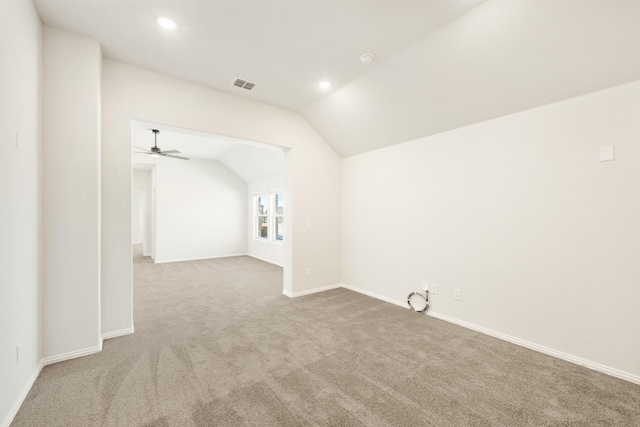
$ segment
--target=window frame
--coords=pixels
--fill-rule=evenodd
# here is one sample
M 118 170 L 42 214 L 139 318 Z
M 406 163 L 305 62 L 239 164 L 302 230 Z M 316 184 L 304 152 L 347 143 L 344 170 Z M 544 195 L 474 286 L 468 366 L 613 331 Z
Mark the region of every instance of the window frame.
M 269 241 L 270 217 L 270 204 L 268 192 L 263 191 L 254 194 L 253 221 L 253 235 L 254 239 L 261 241 Z M 259 226 L 261 222 L 260 219 L 262 217 L 266 217 L 267 229 L 267 234 L 265 238 L 260 235 L 260 228 Z M 267 213 L 266 215 L 259 212 L 260 200 L 265 194 L 267 197 L 267 201 L 266 205 Z
M 271 242 L 279 244 L 284 244 L 284 232 L 283 235 L 283 239 L 278 241 L 277 237 L 277 228 L 276 226 L 277 218 L 282 218 L 282 223 L 284 227 L 284 205 L 285 201 L 284 192 L 282 189 L 275 189 L 270 194 L 270 201 L 272 205 L 271 210 L 271 214 L 272 220 L 271 227 L 272 233 L 268 233 L 271 237 Z M 281 194 L 283 198 L 283 211 L 280 215 L 277 211 L 276 195 Z
M 285 238 L 283 233 L 283 240 L 276 240 L 276 218 L 282 218 L 282 225 L 285 221 L 285 217 L 284 208 L 281 214 L 277 213 L 276 198 L 276 194 L 281 194 L 283 198 L 283 206 L 284 204 L 285 194 L 284 189 L 281 188 L 258 191 L 253 193 L 253 230 L 252 235 L 255 240 L 283 245 Z M 267 234 L 265 238 L 260 235 L 260 218 L 267 216 Z M 267 195 L 267 214 L 260 214 L 258 208 L 260 205 L 260 198 Z

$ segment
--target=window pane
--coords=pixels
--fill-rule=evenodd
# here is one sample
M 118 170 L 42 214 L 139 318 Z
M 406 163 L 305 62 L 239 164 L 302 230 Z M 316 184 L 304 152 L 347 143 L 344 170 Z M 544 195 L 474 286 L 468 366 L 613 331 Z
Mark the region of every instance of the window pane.
M 282 193 L 277 193 L 276 195 L 275 193 L 275 198 L 276 214 L 280 214 L 280 215 L 284 213 L 284 194 Z
M 258 222 L 257 237 L 266 239 L 268 234 L 268 217 L 266 216 L 258 216 Z
M 258 215 L 267 215 L 268 213 L 268 195 L 264 194 L 266 195 L 260 195 L 258 198 L 258 202 L 257 211 Z
M 276 217 L 275 220 L 275 240 L 279 241 L 283 241 L 284 239 L 284 230 L 283 217 Z

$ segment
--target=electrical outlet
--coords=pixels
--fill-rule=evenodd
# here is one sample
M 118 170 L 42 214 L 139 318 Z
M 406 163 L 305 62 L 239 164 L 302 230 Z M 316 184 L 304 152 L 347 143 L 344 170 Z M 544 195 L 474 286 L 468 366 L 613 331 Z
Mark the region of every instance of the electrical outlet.
M 309 277 L 311 277 L 312 273 L 312 272 L 311 268 L 307 268 L 306 272 L 306 276 Z
M 461 290 L 456 288 L 455 290 L 454 288 L 454 299 L 459 300 L 461 300 Z
M 435 294 L 439 293 L 438 292 L 438 285 L 434 283 L 431 283 L 430 286 L 430 293 Z
M 429 291 L 429 283 L 425 282 L 421 282 L 422 287 L 422 291 Z

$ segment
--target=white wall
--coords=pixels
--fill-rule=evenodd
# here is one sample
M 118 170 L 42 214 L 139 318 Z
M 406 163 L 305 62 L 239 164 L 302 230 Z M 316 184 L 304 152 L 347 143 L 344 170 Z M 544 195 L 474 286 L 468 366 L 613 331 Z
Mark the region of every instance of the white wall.
M 100 103 L 101 47 L 96 41 L 45 26 L 43 34 L 43 212 L 43 266 L 44 270 L 43 309 L 43 357 L 49 361 L 68 355 L 96 351 L 101 347 L 100 328 Z
M 145 244 L 146 216 L 146 193 L 141 191 L 134 191 L 132 193 L 132 244 Z
M 292 183 L 289 205 L 293 210 L 285 214 L 290 219 L 286 233 L 293 238 L 285 248 L 284 288 L 288 293 L 334 284 L 340 281 L 340 158 L 299 114 L 114 61 L 104 59 L 102 92 L 103 96 L 103 140 L 102 281 L 103 333 L 132 327 L 130 206 L 131 176 L 131 120 L 136 119 L 278 145 L 292 148 L 284 156 L 291 166 L 285 173 Z M 305 271 L 310 266 L 315 273 L 312 277 L 306 277 Z M 306 231 L 306 222 L 312 222 L 312 230 Z
M 220 162 L 193 158 L 188 161 L 164 158 L 158 160 L 155 167 L 156 179 L 156 259 L 156 263 L 241 255 L 247 253 L 246 212 L 247 184 L 239 177 Z
M 640 342 L 637 331 L 640 320 L 640 226 L 640 81 L 456 130 L 344 159 L 343 164 L 343 279 L 345 284 L 400 302 L 423 281 L 438 283 L 440 292 L 432 297 L 433 311 L 615 369 L 640 378 Z M 599 146 L 614 143 L 617 157 L 614 162 L 599 162 Z M 453 300 L 454 287 L 462 290 L 462 301 Z
M 40 331 L 40 256 L 39 243 L 41 236 L 40 195 L 40 135 L 41 41 L 41 24 L 32 3 L 20 0 L 3 0 L 0 5 L 0 88 L 0 213 L 0 426 L 8 425 L 38 372 L 38 365 L 41 354 Z M 16 346 L 21 343 L 21 353 L 20 364 L 16 364 Z M 17 133 L 20 146 L 15 146 Z
M 155 233 L 153 229 L 154 219 L 154 196 L 152 182 L 152 171 L 148 170 L 133 170 L 132 177 L 132 190 L 142 192 L 146 195 L 145 202 L 146 203 L 145 208 L 146 216 L 145 221 L 146 229 L 144 232 L 143 256 L 148 256 L 152 255 L 153 239 Z
M 279 189 L 284 191 L 285 183 L 284 173 L 280 175 L 254 180 L 248 183 L 247 215 L 248 221 L 247 241 L 248 255 L 277 265 L 282 266 L 284 259 L 284 244 L 255 238 L 254 205 L 254 196 L 258 193 L 262 193 Z M 287 198 L 285 194 L 285 205 L 287 202 Z M 285 217 L 284 221 L 288 220 Z

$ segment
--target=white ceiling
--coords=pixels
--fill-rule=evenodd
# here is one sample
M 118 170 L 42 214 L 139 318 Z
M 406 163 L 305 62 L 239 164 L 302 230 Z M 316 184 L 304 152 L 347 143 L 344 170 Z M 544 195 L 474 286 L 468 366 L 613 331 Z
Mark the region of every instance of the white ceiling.
M 250 182 L 258 179 L 275 176 L 284 173 L 285 165 L 284 161 L 283 148 L 267 144 L 249 141 L 223 136 L 147 122 L 139 121 L 134 121 L 132 128 L 132 152 L 134 152 L 132 159 L 135 169 L 146 170 L 149 164 L 165 162 L 183 162 L 184 160 L 174 159 L 163 157 L 159 159 L 155 159 L 145 154 L 135 154 L 138 150 L 135 146 L 149 150 L 154 144 L 154 135 L 150 129 L 159 129 L 157 144 L 163 151 L 176 150 L 181 152 L 178 156 L 187 157 L 191 159 L 218 160 L 246 182 Z
M 343 157 L 426 136 L 602 89 L 640 78 L 640 0 L 195 0 L 189 1 L 125 0 L 34 0 L 44 23 L 100 40 L 105 56 L 128 63 L 200 83 L 246 97 L 299 111 L 328 143 Z M 163 14 L 176 20 L 180 29 L 170 33 L 155 25 L 155 17 Z M 259 83 L 252 93 L 230 86 L 236 76 Z M 364 52 L 373 52 L 377 59 L 367 67 L 357 59 Z M 325 78 L 335 84 L 329 92 L 318 91 L 317 82 Z
M 206 85 L 253 99 L 296 110 L 317 101 L 328 93 L 318 90 L 317 83 L 322 80 L 331 81 L 335 90 L 353 80 L 466 12 L 482 0 L 203 0 L 181 1 L 134 0 L 33 0 L 44 24 L 87 36 L 100 42 L 106 57 Z M 166 16 L 177 22 L 178 31 L 166 31 L 155 23 L 157 16 Z M 256 82 L 258 86 L 251 92 L 231 86 L 236 77 Z M 365 52 L 373 52 L 377 59 L 371 66 L 364 66 L 358 58 Z
M 303 111 L 304 115 L 317 131 L 344 157 L 438 133 L 640 79 L 640 0 L 490 0 L 356 80 Z

